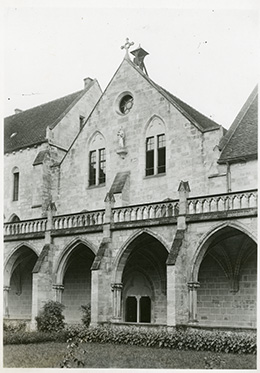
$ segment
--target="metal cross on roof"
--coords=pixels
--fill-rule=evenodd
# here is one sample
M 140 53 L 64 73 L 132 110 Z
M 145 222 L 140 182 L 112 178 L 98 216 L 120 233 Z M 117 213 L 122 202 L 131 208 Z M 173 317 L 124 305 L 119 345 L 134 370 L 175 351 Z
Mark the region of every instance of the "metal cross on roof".
M 134 45 L 134 42 L 129 42 L 129 38 L 126 38 L 126 42 L 122 47 L 121 45 L 121 49 L 125 49 L 126 51 L 126 57 L 130 57 L 128 55 L 128 51 L 131 46 Z

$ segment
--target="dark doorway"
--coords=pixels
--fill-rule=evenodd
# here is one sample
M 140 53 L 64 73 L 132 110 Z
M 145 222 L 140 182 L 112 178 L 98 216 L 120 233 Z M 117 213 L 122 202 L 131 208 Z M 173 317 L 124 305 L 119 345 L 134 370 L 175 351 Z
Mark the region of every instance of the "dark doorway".
M 144 322 L 149 323 L 151 322 L 151 301 L 150 297 L 146 296 L 142 296 L 140 300 L 140 322 Z
M 137 301 L 136 297 L 130 296 L 126 298 L 126 321 L 129 322 L 137 322 Z

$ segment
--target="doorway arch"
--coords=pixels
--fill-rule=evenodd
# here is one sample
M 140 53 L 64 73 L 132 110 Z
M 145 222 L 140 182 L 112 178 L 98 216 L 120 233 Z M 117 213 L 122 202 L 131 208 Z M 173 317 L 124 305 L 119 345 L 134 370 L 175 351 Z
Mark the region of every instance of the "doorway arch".
M 121 320 L 126 322 L 147 323 L 166 323 L 167 312 L 166 283 L 166 261 L 168 256 L 168 252 L 164 245 L 153 235 L 145 231 L 135 235 L 128 243 L 120 253 L 120 255 L 117 259 L 115 277 L 118 283 L 122 284 L 121 293 L 113 292 L 119 299 L 114 300 L 113 304 L 121 303 L 120 310 L 118 316 Z

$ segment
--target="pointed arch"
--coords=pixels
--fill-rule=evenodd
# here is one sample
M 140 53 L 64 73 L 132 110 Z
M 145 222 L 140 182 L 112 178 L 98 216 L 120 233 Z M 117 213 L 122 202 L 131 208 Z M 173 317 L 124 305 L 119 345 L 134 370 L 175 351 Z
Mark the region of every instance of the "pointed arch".
M 153 114 L 146 123 L 144 127 L 143 133 L 144 137 L 146 135 L 148 130 L 149 130 L 149 128 L 153 122 L 156 123 L 156 121 L 162 124 L 162 125 L 164 129 L 165 132 L 167 130 L 166 125 L 166 124 L 163 118 L 157 114 Z
M 10 280 L 13 270 L 14 265 L 17 260 L 22 253 L 21 250 L 24 248 L 30 249 L 38 258 L 39 254 L 35 248 L 34 246 L 27 242 L 22 242 L 12 250 L 11 251 L 5 260 L 4 265 L 4 283 L 5 287 L 10 285 Z
M 169 244 L 167 244 L 165 240 L 159 235 L 148 228 L 144 228 L 137 231 L 131 235 L 121 247 L 115 259 L 113 264 L 114 272 L 112 276 L 112 282 L 121 282 L 122 272 L 122 271 L 131 251 L 131 244 L 137 239 L 141 236 L 145 234 L 157 240 L 166 250 L 169 254 L 170 249 Z
M 209 247 L 217 236 L 221 236 L 221 235 L 225 229 L 233 229 L 245 234 L 249 237 L 257 244 L 256 238 L 253 233 L 248 230 L 245 226 L 240 223 L 234 222 L 224 222 L 215 226 L 209 231 L 203 235 L 203 236 L 199 241 L 197 248 L 192 260 L 191 265 L 190 278 L 189 282 L 196 282 L 198 278 L 198 274 L 201 263 Z
M 105 145 L 106 141 L 105 138 L 103 134 L 100 130 L 96 130 L 89 136 L 88 143 L 88 148 L 91 149 L 93 143 L 94 144 L 96 142 L 100 143 L 104 143 Z
M 76 238 L 75 238 L 67 244 L 62 252 L 59 257 L 56 264 L 54 274 L 55 272 L 55 280 L 56 284 L 62 284 L 63 279 L 68 263 L 69 260 L 75 248 L 81 244 L 85 246 L 95 255 L 96 255 L 97 251 L 97 247 L 92 243 L 86 239 Z
M 9 217 L 8 222 L 19 222 L 20 220 L 19 216 L 14 213 Z

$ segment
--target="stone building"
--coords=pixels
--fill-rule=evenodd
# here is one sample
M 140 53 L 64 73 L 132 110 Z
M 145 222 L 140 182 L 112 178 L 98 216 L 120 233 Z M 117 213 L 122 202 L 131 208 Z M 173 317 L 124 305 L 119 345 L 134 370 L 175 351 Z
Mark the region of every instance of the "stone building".
M 45 302 L 51 299 L 65 304 L 65 315 L 67 323 L 79 323 L 81 316 L 80 306 L 91 304 L 91 324 L 106 323 L 164 326 L 195 325 L 205 327 L 256 328 L 257 245 L 257 88 L 255 88 L 228 131 L 161 87 L 148 76 L 144 62 L 146 51 L 140 47 L 129 54 L 130 42 L 124 45 L 126 55 L 103 93 L 96 80 L 86 78 L 84 90 L 9 117 L 5 119 L 5 138 L 4 317 L 10 320 L 25 319 L 34 324 L 34 319 Z

